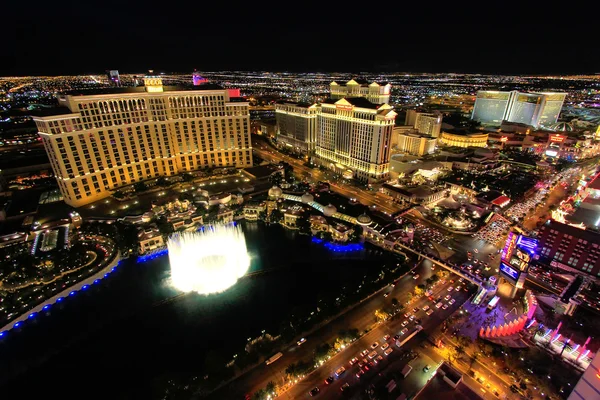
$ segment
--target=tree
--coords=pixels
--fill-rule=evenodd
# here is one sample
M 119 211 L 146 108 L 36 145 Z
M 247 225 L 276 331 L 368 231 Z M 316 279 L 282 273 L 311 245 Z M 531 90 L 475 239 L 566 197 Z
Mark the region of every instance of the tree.
M 475 353 L 470 357 L 470 361 L 469 370 L 472 370 L 473 366 L 477 360 L 479 358 L 478 353 Z
M 270 214 L 269 217 L 270 222 L 274 223 L 278 223 L 282 221 L 284 217 L 282 212 L 281 211 L 277 209 L 273 209 Z
M 377 322 L 382 322 L 387 320 L 390 316 L 388 313 L 382 310 L 379 309 L 375 311 L 375 317 L 377 318 Z
M 276 385 L 273 381 L 269 381 L 266 386 L 265 389 L 265 390 L 268 396 L 269 395 L 274 396 L 276 391 Z
M 394 306 L 396 308 L 398 306 L 399 302 L 396 298 L 392 298 L 391 301 L 392 306 Z
M 455 346 L 455 350 L 457 357 L 455 358 L 460 358 L 464 353 L 465 355 L 465 350 L 464 346 L 460 345 L 456 345 L 458 346 Z
M 309 220 L 304 216 L 301 217 L 296 220 L 296 226 L 298 227 L 301 234 L 310 235 L 312 231 L 311 230 L 311 225 Z
M 349 241 L 352 242 L 358 242 L 361 240 L 363 232 L 363 229 L 361 225 L 355 224 L 353 228 L 353 231 L 349 237 Z
M 332 350 L 332 346 L 331 345 L 327 343 L 323 343 L 323 344 L 317 347 L 314 352 L 315 358 L 318 362 L 324 359 L 328 356 L 330 351 Z
M 293 364 L 288 365 L 285 371 L 286 375 L 291 379 L 295 378 L 297 375 L 297 367 L 295 363 L 291 363 Z
M 417 285 L 419 286 L 415 286 L 414 293 L 415 296 L 421 296 L 423 295 L 425 291 L 423 285 Z
M 163 178 L 162 176 L 157 178 L 156 183 L 157 186 L 168 186 L 170 184 L 168 180 L 164 177 Z
M 190 182 L 194 180 L 194 175 L 193 175 L 190 173 L 185 173 L 181 175 L 183 181 L 186 182 Z
M 147 185 L 143 182 L 136 182 L 133 186 L 134 189 L 136 193 L 138 193 L 146 191 L 148 189 Z

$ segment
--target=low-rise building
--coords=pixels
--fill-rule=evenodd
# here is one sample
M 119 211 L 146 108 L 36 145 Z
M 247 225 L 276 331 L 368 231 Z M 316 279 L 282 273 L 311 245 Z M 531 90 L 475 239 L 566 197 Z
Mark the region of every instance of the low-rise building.
M 304 211 L 302 207 L 298 205 L 293 205 L 285 210 L 283 214 L 284 216 L 284 225 L 287 227 L 293 228 L 297 227 L 297 220 L 303 216 Z
M 488 139 L 488 133 L 469 133 L 457 132 L 443 131 L 439 139 L 439 143 L 443 145 L 449 146 L 466 147 L 486 147 Z
M 243 209 L 244 217 L 247 220 L 254 221 L 258 220 L 261 213 L 266 211 L 265 210 L 265 204 L 263 203 L 259 203 L 255 204 L 246 204 Z
M 380 190 L 391 197 L 408 203 L 424 205 L 428 205 L 434 202 L 444 199 L 449 193 L 445 186 L 438 186 L 422 185 L 410 187 L 406 186 L 398 186 L 385 183 Z
M 354 229 L 342 223 L 336 222 L 329 226 L 329 230 L 332 235 L 333 240 L 336 241 L 345 242 L 349 240 L 350 236 L 354 231 Z
M 164 240 L 157 226 L 154 224 L 144 229 L 138 229 L 139 254 L 142 254 L 165 246 Z
M 313 235 L 314 235 L 318 232 L 327 232 L 329 229 L 329 225 L 326 218 L 320 215 L 312 215 L 309 217 L 309 221 L 311 225 L 311 230 Z
M 221 222 L 222 223 L 227 224 L 233 222 L 234 211 L 224 206 L 221 206 L 218 211 L 217 216 L 217 220 Z

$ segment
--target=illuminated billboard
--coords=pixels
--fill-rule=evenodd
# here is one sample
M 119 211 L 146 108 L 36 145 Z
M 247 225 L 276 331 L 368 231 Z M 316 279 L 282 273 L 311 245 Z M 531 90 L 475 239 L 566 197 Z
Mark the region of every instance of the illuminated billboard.
M 506 263 L 505 262 L 501 262 L 499 268 L 501 273 L 506 277 L 515 282 L 518 280 L 520 274 L 519 274 L 518 270 L 515 269 Z
M 554 150 L 546 150 L 545 154 L 548 156 L 552 157 L 556 157 L 558 154 L 558 152 Z

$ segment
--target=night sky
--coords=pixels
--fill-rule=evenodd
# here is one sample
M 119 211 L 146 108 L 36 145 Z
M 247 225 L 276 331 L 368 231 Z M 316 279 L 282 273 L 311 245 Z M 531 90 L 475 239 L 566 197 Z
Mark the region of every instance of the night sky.
M 122 73 L 142 73 L 150 69 L 162 72 L 217 71 L 222 70 L 356 72 L 464 72 L 506 74 L 600 73 L 600 56 L 594 25 L 576 16 L 586 11 L 579 9 L 569 10 L 564 3 L 555 15 L 528 14 L 520 7 L 503 2 L 493 10 L 488 3 L 479 2 L 470 7 L 461 2 L 442 8 L 431 3 L 422 3 L 422 8 L 399 2 L 363 2 L 358 9 L 350 3 L 282 1 L 269 5 L 263 2 L 246 2 L 245 9 L 237 9 L 231 1 L 221 1 L 209 8 L 206 1 L 184 2 L 179 1 L 145 2 L 134 5 L 129 1 L 31 2 L 16 0 L 2 6 L 0 76 L 82 74 L 102 73 L 105 69 L 117 69 Z

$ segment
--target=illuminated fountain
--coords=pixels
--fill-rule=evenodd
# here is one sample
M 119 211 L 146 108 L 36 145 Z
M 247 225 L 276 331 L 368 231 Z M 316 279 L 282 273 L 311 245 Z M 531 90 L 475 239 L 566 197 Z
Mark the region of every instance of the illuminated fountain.
M 171 236 L 167 242 L 168 251 L 171 270 L 172 284 L 178 289 L 185 292 L 195 291 L 200 294 L 207 294 L 223 292 L 236 283 L 238 279 L 245 275 L 250 265 L 250 258 L 247 251 L 245 237 L 240 227 L 228 225 L 214 225 L 216 226 L 205 227 L 202 231 L 178 233 Z

